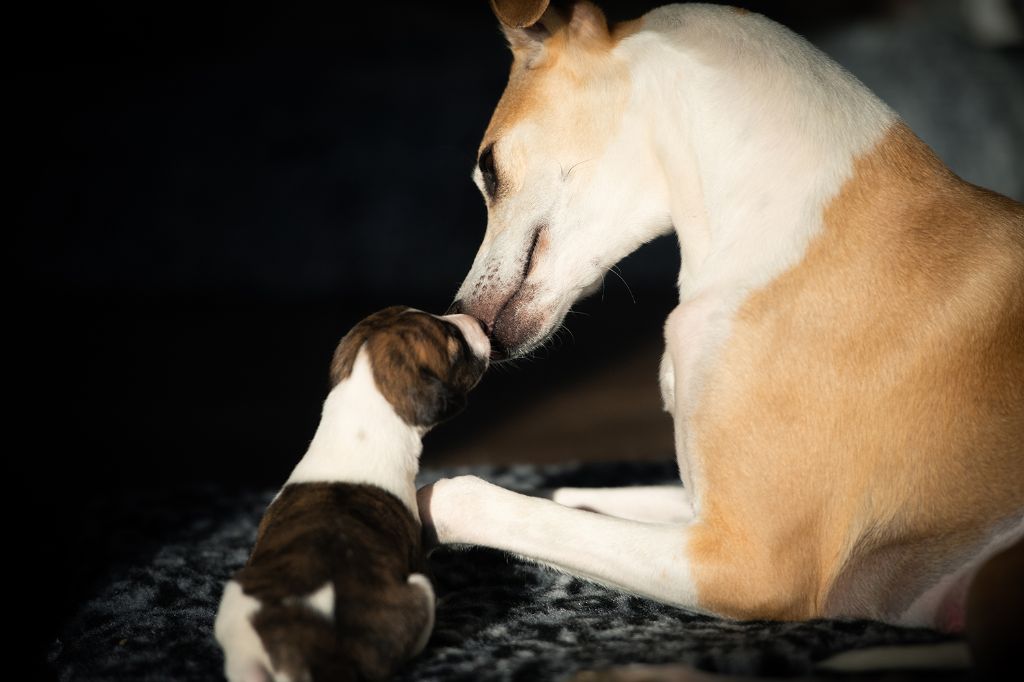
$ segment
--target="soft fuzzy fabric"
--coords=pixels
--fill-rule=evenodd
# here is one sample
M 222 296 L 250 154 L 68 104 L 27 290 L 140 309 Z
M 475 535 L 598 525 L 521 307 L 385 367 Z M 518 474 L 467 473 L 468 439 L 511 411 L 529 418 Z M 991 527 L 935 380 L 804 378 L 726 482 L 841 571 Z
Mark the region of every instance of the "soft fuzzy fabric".
M 618 664 L 685 662 L 706 670 L 769 675 L 797 675 L 809 672 L 814 662 L 840 651 L 885 643 L 941 642 L 942 637 L 930 631 L 896 628 L 873 622 L 818 621 L 805 623 L 733 622 L 701 616 L 596 586 L 491 550 L 475 549 L 461 552 L 442 550 L 432 556 L 435 585 L 440 598 L 435 631 L 427 650 L 399 678 L 403 680 L 544 680 L 564 678 L 575 671 Z M 168 534 L 149 560 L 115 567 L 94 597 L 83 604 L 51 648 L 50 661 L 61 680 L 211 680 L 220 678 L 222 658 L 211 631 L 224 580 L 246 560 L 261 513 L 274 493 L 268 491 L 225 497 L 209 493 L 192 499 L 208 506 L 209 514 L 185 527 L 175 527 L 173 509 L 166 512 Z M 629 464 L 542 468 L 528 467 L 494 468 L 422 473 L 423 484 L 444 475 L 471 473 L 512 489 L 533 490 L 569 485 L 613 485 L 628 481 L 642 484 L 670 480 L 674 473 L 671 465 Z

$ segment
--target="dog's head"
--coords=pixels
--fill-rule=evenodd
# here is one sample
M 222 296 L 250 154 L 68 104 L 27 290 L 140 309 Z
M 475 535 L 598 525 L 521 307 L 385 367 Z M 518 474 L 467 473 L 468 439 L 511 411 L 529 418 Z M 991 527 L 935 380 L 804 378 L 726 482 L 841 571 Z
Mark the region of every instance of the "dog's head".
M 455 415 L 465 407 L 467 394 L 478 382 L 488 365 L 490 343 L 479 322 L 468 315 L 458 314 L 440 317 L 402 306 L 393 306 L 373 314 L 358 323 L 340 342 L 334 354 L 330 372 L 332 387 L 349 377 L 360 351 L 366 352 L 377 388 L 402 419 L 411 426 L 429 428 Z
M 615 49 L 628 28 L 610 32 L 601 10 L 587 2 L 577 2 L 560 11 L 543 2 L 491 0 L 515 56 L 509 82 L 484 135 L 473 177 L 487 204 L 489 224 L 471 270 L 460 289 L 453 310 L 467 312 L 488 325 L 496 357 L 520 356 L 542 343 L 555 331 L 574 302 L 597 289 L 609 268 L 643 243 L 670 229 L 664 182 L 655 172 L 653 147 L 633 106 L 629 63 Z

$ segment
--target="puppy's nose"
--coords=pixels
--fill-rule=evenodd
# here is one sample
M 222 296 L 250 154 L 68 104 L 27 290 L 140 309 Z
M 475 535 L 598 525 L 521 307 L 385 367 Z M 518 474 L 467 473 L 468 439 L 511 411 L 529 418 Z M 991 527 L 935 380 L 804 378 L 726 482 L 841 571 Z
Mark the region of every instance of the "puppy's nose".
M 452 315 L 447 315 L 441 318 L 455 324 L 460 330 L 473 351 L 478 357 L 487 358 L 490 356 L 490 342 L 487 334 L 485 325 L 475 318 L 465 314 L 456 314 Z
M 465 308 L 461 300 L 455 300 L 450 306 L 444 315 L 452 315 L 465 314 Z M 486 336 L 490 338 L 492 329 L 489 324 L 483 320 L 478 318 L 474 318 L 477 323 L 481 328 Z

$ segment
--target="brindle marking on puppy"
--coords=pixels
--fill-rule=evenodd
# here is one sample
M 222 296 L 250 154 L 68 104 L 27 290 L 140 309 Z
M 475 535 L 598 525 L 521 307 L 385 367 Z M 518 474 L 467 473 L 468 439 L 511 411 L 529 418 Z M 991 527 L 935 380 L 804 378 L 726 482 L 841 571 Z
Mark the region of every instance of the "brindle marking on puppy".
M 325 402 L 320 425 L 306 453 L 262 519 L 252 556 L 227 585 L 216 622 L 216 636 L 225 652 L 225 673 L 231 682 L 322 680 L 384 680 L 424 647 L 433 625 L 434 593 L 426 575 L 415 495 L 415 480 L 423 433 L 465 406 L 465 396 L 486 369 L 490 347 L 480 323 L 464 314 L 441 318 L 395 306 L 371 316 L 355 327 L 337 347 L 331 367 L 332 389 Z
M 425 426 L 434 424 L 461 411 L 465 404 L 465 392 L 474 385 L 487 361 L 476 356 L 457 326 L 451 322 L 431 316 L 435 323 L 423 324 L 422 315 L 402 306 L 392 306 L 367 317 L 343 339 L 335 351 L 330 372 L 332 388 L 349 376 L 359 351 L 364 348 L 373 359 L 372 370 L 377 387 L 399 415 L 410 425 Z
M 418 523 L 397 497 L 375 486 L 333 483 L 286 484 L 260 523 L 259 537 L 248 562 L 234 577 L 245 593 L 263 604 L 251 621 L 267 651 L 274 669 L 297 681 L 308 673 L 313 680 L 385 679 L 398 663 L 418 653 L 416 647 L 432 618 L 433 604 L 428 603 L 421 587 L 408 581 L 410 574 L 427 574 Z M 319 610 L 295 595 L 314 595 L 326 585 L 332 586 L 328 610 Z

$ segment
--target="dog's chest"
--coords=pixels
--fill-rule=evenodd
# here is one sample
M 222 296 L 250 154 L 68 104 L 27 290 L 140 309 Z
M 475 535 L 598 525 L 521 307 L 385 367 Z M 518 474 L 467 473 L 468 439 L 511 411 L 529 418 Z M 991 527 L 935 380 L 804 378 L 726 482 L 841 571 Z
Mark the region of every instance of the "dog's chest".
M 729 305 L 726 297 L 708 292 L 682 303 L 671 313 L 666 322 L 665 331 L 667 361 L 662 365 L 661 382 L 665 404 L 677 419 L 684 419 L 697 399 L 708 364 L 713 360 L 714 352 L 725 340 L 728 333 L 731 313 L 734 307 Z
M 710 292 L 681 303 L 668 317 L 665 327 L 666 350 L 660 369 L 660 382 L 665 409 L 673 415 L 677 458 L 684 488 L 694 493 L 700 486 L 700 469 L 690 424 L 706 383 L 706 379 L 714 365 L 717 352 L 727 340 L 735 307 L 727 297 L 716 293 Z

